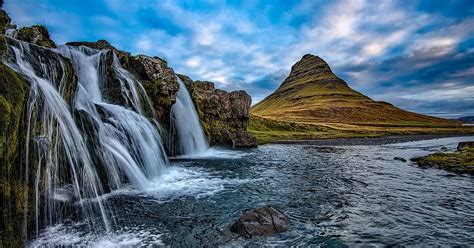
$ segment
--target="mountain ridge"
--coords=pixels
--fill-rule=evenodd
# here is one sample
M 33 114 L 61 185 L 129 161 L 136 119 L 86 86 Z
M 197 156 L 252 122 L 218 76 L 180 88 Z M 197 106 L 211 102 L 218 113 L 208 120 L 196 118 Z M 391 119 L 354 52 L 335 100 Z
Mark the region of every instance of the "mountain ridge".
M 435 117 L 420 114 L 400 109 L 389 103 L 381 101 L 376 101 L 351 88 L 346 82 L 333 73 L 329 65 L 321 57 L 310 54 L 305 54 L 300 60 L 293 65 L 291 71 L 288 76 L 277 89 L 277 90 L 252 107 L 252 114 L 265 118 L 272 119 L 283 119 L 291 121 L 311 123 L 346 123 L 350 124 L 357 123 L 387 123 L 400 122 L 423 123 L 434 123 L 448 125 L 456 124 L 455 122 Z

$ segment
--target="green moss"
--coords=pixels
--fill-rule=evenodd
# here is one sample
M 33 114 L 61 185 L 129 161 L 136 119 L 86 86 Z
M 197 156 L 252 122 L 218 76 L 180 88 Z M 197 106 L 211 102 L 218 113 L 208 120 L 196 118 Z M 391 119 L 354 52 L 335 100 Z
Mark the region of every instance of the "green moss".
M 27 82 L 7 66 L 0 62 L 0 197 L 3 203 L 1 217 L 4 221 L 1 222 L 0 231 L 0 246 L 11 247 L 22 246 L 23 242 L 22 233 L 22 213 L 27 204 L 25 186 L 21 180 L 23 175 L 20 175 L 21 160 L 19 158 L 20 153 L 18 149 L 19 140 L 23 139 L 24 131 L 21 127 L 25 104 L 27 97 L 26 93 L 28 89 Z
M 416 163 L 421 167 L 432 167 L 444 169 L 453 172 L 463 174 L 469 174 L 474 175 L 474 149 L 468 149 L 462 152 L 442 153 L 436 153 L 423 157 L 415 159 Z
M 56 46 L 55 44 L 50 38 L 48 30 L 44 26 L 40 25 L 33 25 L 35 26 L 28 27 L 24 27 L 19 30 L 18 31 L 17 35 L 17 39 L 21 40 L 41 46 L 49 48 L 55 48 Z
M 2 35 L 0 35 L 0 56 L 6 53 L 7 53 L 8 49 L 8 45 L 7 45 L 5 37 Z

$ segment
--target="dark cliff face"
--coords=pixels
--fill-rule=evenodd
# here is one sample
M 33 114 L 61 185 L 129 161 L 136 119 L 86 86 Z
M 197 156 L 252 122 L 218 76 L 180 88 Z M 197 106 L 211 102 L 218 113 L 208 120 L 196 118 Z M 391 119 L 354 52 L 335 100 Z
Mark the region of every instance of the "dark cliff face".
M 228 92 L 215 88 L 213 82 L 201 81 L 194 81 L 184 75 L 179 75 L 188 88 L 203 126 L 207 135 L 211 145 L 230 145 L 234 147 L 256 147 L 256 139 L 247 132 L 250 113 L 251 97 L 244 91 L 240 91 Z

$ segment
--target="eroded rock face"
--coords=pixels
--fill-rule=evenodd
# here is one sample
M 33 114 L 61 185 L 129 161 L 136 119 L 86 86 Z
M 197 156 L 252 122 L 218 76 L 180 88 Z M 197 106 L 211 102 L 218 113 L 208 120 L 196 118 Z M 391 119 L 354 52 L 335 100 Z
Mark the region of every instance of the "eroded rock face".
M 179 87 L 174 70 L 167 66 L 167 62 L 158 57 L 152 57 L 144 55 L 140 55 L 129 58 L 128 63 L 123 63 L 124 68 L 134 74 L 144 87 L 152 102 L 159 119 L 165 121 L 165 123 L 169 123 L 170 112 L 172 106 L 176 101 L 176 97 Z
M 3 10 L 3 0 L 0 0 L 0 34 L 4 34 L 6 30 L 6 29 L 15 28 L 16 28 L 16 25 L 11 24 L 11 19 L 6 11 Z
M 43 26 L 37 25 L 29 27 L 24 27 L 18 30 L 17 36 L 16 37 L 17 39 L 25 41 L 32 44 L 49 48 L 54 48 L 57 46 L 56 45 L 50 38 L 48 30 Z
M 179 75 L 189 90 L 204 129 L 209 139 L 210 145 L 223 144 L 230 145 L 233 147 L 253 147 L 257 146 L 256 139 L 247 132 L 247 128 L 249 120 L 251 97 L 244 91 L 240 91 L 228 92 L 215 88 L 213 82 L 201 81 L 193 81 L 188 77 L 184 75 Z
M 270 206 L 265 206 L 267 207 L 260 208 L 250 211 L 244 213 L 230 228 L 231 232 L 237 233 L 241 235 L 246 238 L 250 238 L 262 236 L 266 236 L 277 233 L 283 232 L 288 230 L 289 226 L 289 218 L 285 214 L 278 210 Z

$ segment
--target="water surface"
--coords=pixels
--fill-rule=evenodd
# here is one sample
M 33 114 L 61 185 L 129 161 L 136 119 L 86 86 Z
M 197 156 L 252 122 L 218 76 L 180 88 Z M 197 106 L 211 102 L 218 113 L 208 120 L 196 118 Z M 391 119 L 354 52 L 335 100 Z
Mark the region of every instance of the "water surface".
M 255 149 L 236 151 L 211 151 L 204 155 L 173 160 L 167 172 L 158 177 L 147 190 L 139 191 L 131 187 L 103 196 L 104 202 L 113 211 L 114 232 L 106 234 L 99 227 L 91 231 L 87 223 L 67 221 L 45 229 L 41 235 L 30 242 L 33 246 L 45 244 L 66 244 L 98 246 L 145 245 L 197 246 L 201 245 L 222 246 L 260 246 L 264 244 L 282 245 L 330 245 L 334 246 L 375 245 L 474 245 L 474 177 L 465 175 L 457 175 L 438 169 L 420 169 L 410 162 L 406 163 L 392 159 L 396 157 L 410 158 L 438 151 L 443 145 L 454 151 L 458 142 L 474 139 L 470 137 L 462 137 L 412 142 L 399 144 L 368 146 L 324 147 L 312 145 L 265 145 Z M 283 211 L 290 217 L 292 224 L 288 232 L 258 239 L 246 240 L 229 232 L 229 227 L 244 210 L 268 205 L 273 205 Z

